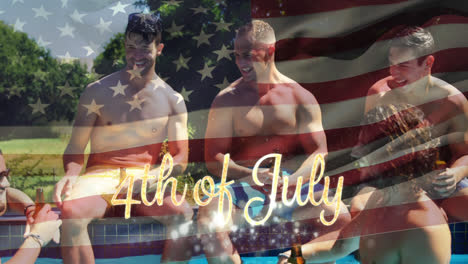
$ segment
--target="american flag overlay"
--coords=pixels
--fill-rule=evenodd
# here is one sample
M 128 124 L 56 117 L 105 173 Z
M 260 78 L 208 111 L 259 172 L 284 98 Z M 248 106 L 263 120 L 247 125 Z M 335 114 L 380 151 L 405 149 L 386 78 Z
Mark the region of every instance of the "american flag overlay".
M 113 73 L 126 67 L 125 31 L 130 13 L 152 14 L 161 18 L 163 51 L 156 59 L 155 73 L 176 92 L 177 104 L 185 104 L 188 115 L 188 167 L 177 179 L 188 184 L 188 201 L 196 213 L 199 208 L 192 197 L 195 183 L 207 175 L 218 178 L 207 164 L 219 159 L 211 145 L 229 145 L 229 153 L 245 162 L 260 159 L 265 151 L 245 151 L 247 145 L 261 146 L 284 155 L 284 159 L 299 157 L 303 161 L 320 147 L 326 154 L 325 176 L 329 176 L 331 193 L 338 185 L 340 175 L 344 177 L 342 216 L 348 220 L 338 221 L 334 229 L 317 229 L 318 215 L 289 221 L 276 217 L 260 227 L 234 225 L 228 238 L 242 256 L 279 253 L 289 249 L 298 236 L 303 244 L 309 241 L 319 242 L 390 233 L 414 228 L 459 223 L 452 226 L 452 252 L 468 254 L 467 232 L 460 226 L 468 217 L 463 205 L 468 199 L 468 188 L 455 184 L 449 195 L 436 195 L 425 188 L 428 200 L 386 200 L 375 193 L 366 198 L 385 202 L 356 203 L 351 199 L 367 188 L 363 184 L 374 184 L 371 174 L 385 175 L 384 183 L 394 173 L 414 174 L 423 157 L 434 159 L 425 175 L 440 170 L 459 181 L 468 176 L 468 101 L 468 2 L 455 0 L 118 0 L 0 0 L 0 148 L 10 170 L 10 183 L 33 198 L 36 187 L 45 187 L 47 202 L 52 203 L 53 187 L 65 174 L 63 154 L 70 139 L 77 112 L 81 109 L 86 117 L 101 117 L 118 108 L 125 117 L 143 113 L 144 105 L 150 102 L 135 95 L 130 101 L 122 99 L 132 92 L 128 83 L 118 80 L 107 87 L 99 86 Z M 225 125 L 233 133 L 211 133 L 209 129 L 213 112 L 252 107 L 247 99 L 219 105 L 221 96 L 238 92 L 231 85 L 243 77 L 235 44 L 237 31 L 252 20 L 262 20 L 272 27 L 275 35 L 274 60 L 277 70 L 312 97 L 308 103 L 319 112 L 319 128 L 273 131 L 261 126 L 263 133 L 255 133 L 255 128 L 234 129 L 238 123 L 245 122 L 254 111 L 245 111 L 243 116 Z M 171 232 L 147 219 L 123 220 L 123 206 L 116 206 L 111 218 L 90 223 L 89 230 L 95 258 L 112 258 L 162 253 L 165 241 L 185 238 L 193 244 L 190 254 L 199 259 L 208 247 L 197 225 L 197 213 L 190 222 Z M 444 87 L 442 92 L 433 93 L 426 87 L 426 95 L 408 102 L 399 97 L 392 103 L 409 103 L 389 115 L 386 108 L 368 109 L 369 104 L 405 88 L 379 85 L 382 80 L 395 75 L 395 64 L 390 55 L 392 44 L 403 38 L 401 31 L 411 27 L 420 27 L 431 34 L 435 45 L 430 52 L 416 55 L 415 61 L 433 58 L 428 71 L 438 87 Z M 150 139 L 143 144 L 138 137 L 157 130 L 148 119 L 116 125 L 116 131 L 126 130 L 129 138 L 117 145 L 68 153 L 94 162 L 124 154 L 128 157 L 148 149 L 167 150 L 167 139 Z M 8 246 L 0 246 L 2 256 L 12 255 L 21 243 L 22 222 L 0 221 L 0 228 L 0 241 L 8 240 Z M 421 208 L 443 208 L 444 212 L 431 215 L 419 227 L 400 220 L 383 219 L 383 216 L 415 211 Z M 109 96 L 83 96 L 91 83 L 107 91 Z M 40 255 L 60 259 L 60 244 L 54 244 Z M 429 128 L 434 128 L 426 139 L 409 146 L 404 143 L 425 134 Z M 159 164 L 164 154 L 148 151 L 152 163 Z M 371 217 L 384 224 L 367 228 Z M 136 69 L 127 71 L 133 79 L 142 77 Z M 411 124 L 400 129 L 395 124 L 402 120 Z M 106 123 L 94 130 L 107 132 Z M 383 113 L 381 117 L 369 117 L 369 113 Z M 410 183 L 410 179 L 394 185 Z

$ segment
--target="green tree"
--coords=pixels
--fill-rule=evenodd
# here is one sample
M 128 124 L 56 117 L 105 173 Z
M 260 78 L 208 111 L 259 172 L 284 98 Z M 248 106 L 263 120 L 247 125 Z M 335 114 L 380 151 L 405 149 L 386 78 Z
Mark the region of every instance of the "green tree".
M 16 32 L 9 26 L 0 21 L 0 63 L 0 102 L 1 106 L 0 117 L 0 126 L 11 126 L 48 125 L 50 121 L 71 121 L 74 116 L 79 96 L 86 85 L 95 78 L 87 74 L 85 66 L 81 65 L 76 61 L 72 63 L 62 63 L 51 56 L 50 51 L 41 47 L 24 33 Z M 48 104 L 44 109 L 44 113 L 35 110 L 31 105 L 37 104 L 39 99 L 42 104 Z
M 126 63 L 125 58 L 124 37 L 124 33 L 118 33 L 110 40 L 108 44 L 106 44 L 102 53 L 98 55 L 94 61 L 94 65 L 93 68 L 96 73 L 101 74 L 107 75 L 111 73 L 119 70 L 123 68 Z

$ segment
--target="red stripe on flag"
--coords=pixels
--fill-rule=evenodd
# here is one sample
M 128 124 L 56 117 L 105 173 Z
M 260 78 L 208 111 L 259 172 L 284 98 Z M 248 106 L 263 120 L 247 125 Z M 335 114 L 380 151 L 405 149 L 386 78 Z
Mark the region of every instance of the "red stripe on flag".
M 377 42 L 393 39 L 402 28 L 401 21 L 411 24 L 417 24 L 421 21 L 428 21 L 422 27 L 427 28 L 434 25 L 468 24 L 468 18 L 455 15 L 438 15 L 442 11 L 438 10 L 428 10 L 428 13 L 421 14 L 407 18 L 408 14 L 403 14 L 395 16 L 378 23 L 372 24 L 365 28 L 358 31 L 352 32 L 346 35 L 337 37 L 321 38 L 310 38 L 299 36 L 299 37 L 277 40 L 276 45 L 275 60 L 280 61 L 304 59 L 320 56 L 331 56 L 340 53 L 357 49 L 363 49 L 375 44 Z M 453 10 L 446 10 L 447 13 Z
M 316 13 L 326 12 L 362 6 L 385 5 L 398 4 L 396 3 L 408 2 L 408 0 L 356 0 L 338 1 L 340 2 L 325 0 L 306 1 L 300 0 L 286 0 L 282 1 L 260 0 L 252 0 L 251 5 L 253 18 L 266 18 L 286 16 L 293 16 Z
M 312 93 L 320 104 L 333 103 L 366 96 L 370 87 L 379 80 L 385 77 L 389 76 L 389 68 L 386 68 L 349 78 L 319 83 L 301 83 L 302 86 Z M 468 59 L 468 47 L 466 48 L 458 48 L 443 50 L 435 53 L 435 62 L 431 73 L 442 73 L 466 71 L 468 70 L 468 66 L 466 62 Z M 387 60 L 387 58 L 383 56 L 382 60 Z

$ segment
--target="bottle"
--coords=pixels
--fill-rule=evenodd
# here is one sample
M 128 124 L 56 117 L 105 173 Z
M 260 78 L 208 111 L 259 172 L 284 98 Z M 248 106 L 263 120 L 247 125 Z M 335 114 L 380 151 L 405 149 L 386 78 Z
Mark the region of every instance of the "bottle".
M 33 216 L 35 219 L 37 215 L 40 210 L 44 207 L 45 203 L 43 188 L 37 188 L 36 191 L 35 208 Z
M 33 216 L 35 220 L 36 218 L 36 217 L 39 211 L 41 211 L 45 204 L 44 192 L 43 188 L 37 188 L 36 191 L 35 210 Z M 52 239 L 56 244 L 60 243 L 60 230 L 57 230 L 54 234 L 53 238 Z
M 289 258 L 288 259 L 288 263 L 297 264 L 305 264 L 306 262 L 302 255 L 301 244 L 299 243 L 294 243 L 292 246 L 291 250 L 291 254 Z

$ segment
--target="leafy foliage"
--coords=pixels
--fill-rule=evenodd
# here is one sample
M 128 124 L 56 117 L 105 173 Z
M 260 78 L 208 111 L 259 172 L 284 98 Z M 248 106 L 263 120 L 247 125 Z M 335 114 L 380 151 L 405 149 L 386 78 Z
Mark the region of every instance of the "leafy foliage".
M 12 28 L 0 21 L 0 62 L 0 103 L 2 107 L 0 114 L 0 125 L 8 126 L 29 125 L 44 125 L 53 120 L 72 120 L 79 97 L 85 86 L 95 78 L 91 75 L 87 75 L 86 68 L 76 61 L 72 63 L 61 63 L 50 55 L 50 51 L 41 47 L 33 40 L 28 38 L 25 33 L 14 32 Z M 40 99 L 43 104 L 50 104 L 45 109 L 45 114 L 39 112 L 33 113 L 30 104 L 35 104 Z M 67 83 L 74 89 L 70 94 L 63 94 L 59 88 Z

